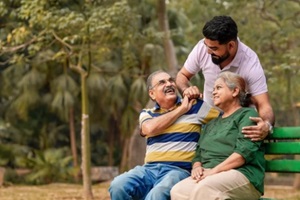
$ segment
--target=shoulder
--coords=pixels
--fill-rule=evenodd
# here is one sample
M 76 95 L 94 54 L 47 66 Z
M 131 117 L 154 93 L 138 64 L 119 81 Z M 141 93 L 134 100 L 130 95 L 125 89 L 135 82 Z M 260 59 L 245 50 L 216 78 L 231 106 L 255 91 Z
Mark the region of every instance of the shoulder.
M 149 115 L 154 116 L 160 113 L 159 110 L 161 110 L 155 107 L 151 108 L 145 108 L 141 110 L 140 115 L 141 116 Z
M 239 51 L 245 55 L 249 57 L 256 57 L 254 58 L 258 57 L 255 51 L 253 50 L 248 46 L 244 43 L 242 41 L 238 40 L 238 51 Z
M 238 50 L 236 56 L 239 57 L 241 62 L 244 63 L 250 64 L 255 66 L 261 67 L 260 63 L 259 58 L 255 51 L 253 50 L 248 46 L 239 40 L 238 41 Z
M 240 113 L 240 114 L 254 117 L 258 117 L 259 116 L 257 110 L 255 108 L 251 107 L 242 107 Z

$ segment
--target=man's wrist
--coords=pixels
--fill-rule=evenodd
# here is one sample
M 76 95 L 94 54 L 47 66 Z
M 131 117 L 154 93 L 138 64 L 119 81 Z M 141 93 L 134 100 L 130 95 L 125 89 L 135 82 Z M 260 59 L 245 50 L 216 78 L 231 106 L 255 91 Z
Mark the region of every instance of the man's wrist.
M 268 131 L 269 129 L 269 134 L 273 134 L 273 126 L 270 122 L 266 120 L 265 122 L 268 126 L 269 128 Z
M 181 90 L 182 95 L 183 94 L 185 90 L 189 88 L 189 86 L 185 87 L 185 88 Z

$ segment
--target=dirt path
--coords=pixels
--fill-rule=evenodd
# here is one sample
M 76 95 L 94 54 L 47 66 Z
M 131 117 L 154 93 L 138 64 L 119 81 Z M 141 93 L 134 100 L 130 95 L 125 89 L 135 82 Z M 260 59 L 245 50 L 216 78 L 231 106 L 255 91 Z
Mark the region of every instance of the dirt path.
M 38 186 L 20 186 L 14 185 L 6 187 L 0 187 L 0 199 L 3 200 L 83 200 L 82 195 L 83 190 L 81 185 L 69 184 L 64 184 L 57 183 L 53 184 Z M 300 191 L 297 191 L 288 186 L 265 186 L 265 195 L 264 197 L 281 199 L 288 200 L 300 200 Z M 109 194 L 107 190 L 110 182 L 105 182 L 93 185 L 93 194 L 96 200 L 110 200 Z

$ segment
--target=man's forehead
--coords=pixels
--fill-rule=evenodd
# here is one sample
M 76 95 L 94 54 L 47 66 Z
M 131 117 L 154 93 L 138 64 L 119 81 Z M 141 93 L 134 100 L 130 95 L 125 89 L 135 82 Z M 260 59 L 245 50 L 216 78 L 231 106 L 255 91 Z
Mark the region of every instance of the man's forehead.
M 160 73 L 159 73 L 154 76 L 153 79 L 157 80 L 166 79 L 170 78 L 171 76 L 168 74 L 164 72 Z
M 204 44 L 209 47 L 213 47 L 220 46 L 219 41 L 215 40 L 211 40 L 206 38 L 204 40 Z

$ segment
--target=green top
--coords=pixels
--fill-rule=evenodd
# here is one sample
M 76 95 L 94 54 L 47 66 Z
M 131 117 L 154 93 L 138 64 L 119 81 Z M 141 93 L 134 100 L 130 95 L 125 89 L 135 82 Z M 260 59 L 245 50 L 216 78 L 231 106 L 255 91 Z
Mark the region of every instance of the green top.
M 244 126 L 254 125 L 256 124 L 249 119 L 250 116 L 257 117 L 258 113 L 252 108 L 241 108 L 231 115 L 225 118 L 219 117 L 211 121 L 205 126 L 200 138 L 195 156 L 192 162 L 201 162 L 204 168 L 213 168 L 222 162 L 234 152 L 239 154 L 244 157 L 246 163 L 235 170 L 237 170 L 244 174 L 257 190 L 263 194 L 264 190 L 264 168 L 265 164 L 263 142 L 261 141 L 257 142 L 253 142 L 249 139 L 244 137 L 243 133 L 241 131 Z

